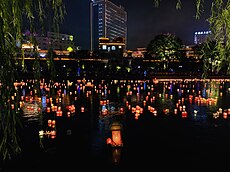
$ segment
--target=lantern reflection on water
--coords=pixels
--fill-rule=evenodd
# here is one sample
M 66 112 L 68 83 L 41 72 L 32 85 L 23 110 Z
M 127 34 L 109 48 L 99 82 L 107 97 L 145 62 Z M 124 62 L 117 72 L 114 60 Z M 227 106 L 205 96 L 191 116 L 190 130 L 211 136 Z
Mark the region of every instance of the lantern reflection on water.
M 121 148 L 116 148 L 112 150 L 112 163 L 116 165 L 120 163 L 121 157 Z

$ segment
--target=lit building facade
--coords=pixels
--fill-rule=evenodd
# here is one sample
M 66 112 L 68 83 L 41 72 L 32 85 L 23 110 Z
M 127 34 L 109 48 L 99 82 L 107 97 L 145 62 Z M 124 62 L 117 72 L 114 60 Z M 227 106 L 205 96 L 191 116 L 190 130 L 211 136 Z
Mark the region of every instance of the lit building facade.
M 100 39 L 99 37 L 99 43 L 98 47 L 100 52 L 104 52 L 116 54 L 122 56 L 123 56 L 123 55 L 125 44 L 123 40 L 124 39 L 119 39 L 119 38 L 112 41 L 109 40 L 109 38 L 105 38 L 101 37 Z
M 35 34 L 33 35 L 36 41 L 36 47 L 34 47 L 34 44 L 30 41 L 31 33 L 28 31 L 26 31 L 23 35 L 23 39 L 21 47 L 24 51 L 24 53 L 26 56 L 30 56 L 32 51 L 33 52 L 35 48 L 39 53 L 41 57 L 45 57 L 47 53 L 49 48 L 52 48 L 56 54 L 60 56 L 61 55 L 66 56 L 70 54 L 68 53 L 74 50 L 74 47 L 73 36 L 71 35 L 61 33 L 51 32 L 47 32 L 47 35 L 41 35 Z
M 115 40 L 120 37 L 124 40 L 125 45 L 127 45 L 126 40 L 127 42 L 127 13 L 124 8 L 125 7 L 115 5 L 115 4 L 108 0 L 91 0 L 90 5 L 90 33 L 91 31 L 90 38 L 90 43 L 91 43 L 90 47 L 91 51 L 99 49 L 99 38 L 107 38 L 111 41 Z
M 72 47 L 74 46 L 73 37 L 72 35 L 64 34 L 63 33 L 47 32 L 47 36 L 37 36 L 35 37 L 39 48 L 40 49 L 46 50 L 50 48 L 51 47 L 55 50 L 67 50 L 68 47 Z
M 205 42 L 205 41 L 207 38 L 211 33 L 211 31 L 197 31 L 196 33 L 195 31 L 194 38 L 194 44 L 200 44 L 204 42 Z

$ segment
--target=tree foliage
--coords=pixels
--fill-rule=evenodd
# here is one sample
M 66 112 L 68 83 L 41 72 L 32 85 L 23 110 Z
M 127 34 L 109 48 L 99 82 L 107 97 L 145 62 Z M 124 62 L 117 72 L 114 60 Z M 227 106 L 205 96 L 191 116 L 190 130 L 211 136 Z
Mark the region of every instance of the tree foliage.
M 18 106 L 18 95 L 17 90 L 14 84 L 16 77 L 15 65 L 16 65 L 16 54 L 21 45 L 22 40 L 23 30 L 25 27 L 29 28 L 30 32 L 34 33 L 39 30 L 40 31 L 44 29 L 44 24 L 48 19 L 52 19 L 52 21 L 50 20 L 52 24 L 51 28 L 58 32 L 59 24 L 63 21 L 65 12 L 65 7 L 62 0 L 1 0 L 0 7 L 0 76 L 0 136 L 0 158 L 4 160 L 8 160 L 22 151 L 19 143 L 20 139 L 17 135 L 17 128 L 20 124 L 19 116 L 21 115 Z M 39 72 L 40 68 L 36 60 L 34 65 L 35 70 L 35 77 L 40 77 Z M 31 38 L 31 42 L 35 44 L 32 33 Z M 11 106 L 14 105 L 14 108 Z
M 216 42 L 209 40 L 200 45 L 201 49 L 201 53 L 203 57 L 202 56 L 203 60 L 204 68 L 203 72 L 202 77 L 205 78 L 209 75 L 213 74 L 220 70 L 220 65 L 218 61 L 219 55 Z
M 152 56 L 154 56 L 158 58 L 159 59 L 169 61 L 170 59 L 174 59 L 178 58 L 179 52 L 179 51 L 182 47 L 182 40 L 174 35 L 169 33 L 167 34 L 162 34 L 156 35 L 154 39 L 150 41 L 150 42 L 147 47 L 147 52 Z
M 223 68 L 225 68 L 226 74 L 229 75 L 230 73 L 230 19 L 230 0 L 211 0 L 211 6 L 210 10 L 211 14 L 207 20 L 209 23 L 212 38 L 211 38 L 214 43 L 215 41 L 214 47 L 209 51 L 214 51 L 215 56 L 210 59 L 214 59 L 218 62 L 217 63 L 213 63 L 212 67 L 212 71 L 214 69 L 218 72 Z M 205 1 L 203 0 L 194 0 L 194 2 L 196 6 L 196 18 L 199 19 L 204 9 Z M 159 7 L 160 1 L 162 0 L 154 0 L 155 7 Z M 207 51 L 203 51 L 203 56 L 204 58 L 208 58 L 205 53 L 208 53 L 207 56 L 210 56 L 210 53 Z M 179 0 L 175 0 L 176 2 L 176 6 L 180 7 L 181 1 Z M 211 46 L 207 44 L 205 48 L 206 49 Z M 212 66 L 204 65 L 204 68 L 210 67 Z M 204 71 L 208 71 L 210 69 L 204 69 Z M 206 76 L 206 74 L 203 75 Z

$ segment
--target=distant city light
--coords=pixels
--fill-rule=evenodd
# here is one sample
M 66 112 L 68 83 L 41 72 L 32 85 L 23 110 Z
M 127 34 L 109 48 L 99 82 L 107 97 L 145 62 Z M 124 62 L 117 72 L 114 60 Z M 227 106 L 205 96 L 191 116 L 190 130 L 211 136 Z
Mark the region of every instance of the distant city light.
M 208 34 L 211 34 L 211 31 L 198 31 L 200 32 L 195 32 L 195 35 L 201 35 L 206 34 L 204 35 Z

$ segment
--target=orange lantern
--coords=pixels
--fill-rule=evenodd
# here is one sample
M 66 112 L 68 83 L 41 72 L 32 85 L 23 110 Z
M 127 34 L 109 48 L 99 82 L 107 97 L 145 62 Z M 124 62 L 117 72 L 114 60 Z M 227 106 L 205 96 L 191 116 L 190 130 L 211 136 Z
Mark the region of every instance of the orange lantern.
M 228 115 L 227 112 L 223 112 L 223 118 L 226 119 L 227 119 Z
M 56 131 L 54 130 L 53 129 L 50 133 L 52 139 L 56 138 Z
M 84 107 L 81 107 L 81 112 L 83 113 L 85 111 Z
M 111 137 L 112 141 L 112 144 L 110 144 L 114 147 L 118 147 L 116 146 L 120 147 L 118 146 L 123 146 L 122 140 L 121 133 L 122 126 L 120 122 L 116 121 L 115 121 L 111 124 L 110 131 L 111 129 L 112 139 Z
M 48 121 L 48 125 L 50 128 L 52 124 L 52 120 L 50 118 Z

